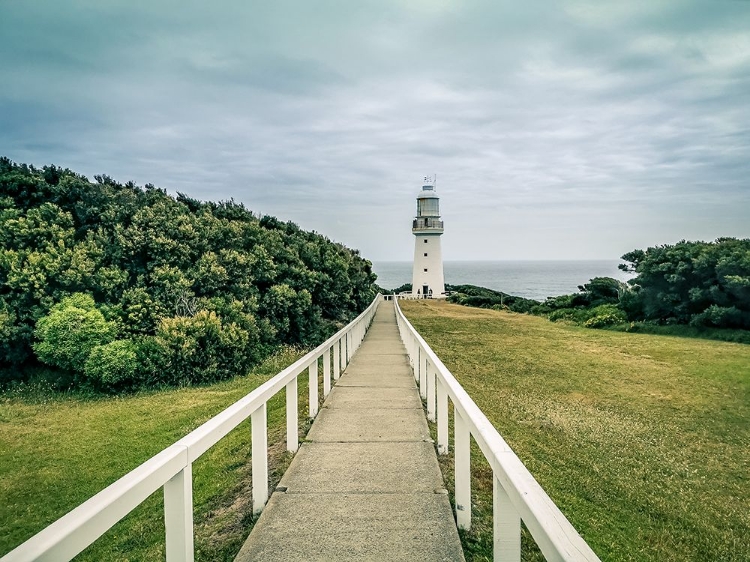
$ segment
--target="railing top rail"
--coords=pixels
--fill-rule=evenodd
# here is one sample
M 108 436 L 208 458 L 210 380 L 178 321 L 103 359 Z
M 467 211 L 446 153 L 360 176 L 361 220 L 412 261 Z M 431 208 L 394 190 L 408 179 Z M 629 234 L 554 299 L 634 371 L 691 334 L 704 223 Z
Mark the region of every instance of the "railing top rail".
M 471 433 L 504 489 L 517 512 L 526 525 L 547 560 L 591 562 L 599 561 L 598 557 L 578 533 L 498 432 L 493 425 L 405 316 L 398 303 L 398 299 L 394 299 L 397 317 L 415 339 L 425 354 L 451 399 L 454 407 L 468 425 Z
M 2 557 L 1 562 L 14 562 L 70 559 L 83 550 L 168 481 L 205 452 L 271 398 L 292 379 L 300 374 L 340 338 L 344 336 L 378 306 L 383 297 L 379 293 L 365 311 L 327 340 L 254 390 L 176 442 L 140 465 L 29 539 L 11 552 Z M 80 539 L 82 533 L 86 535 L 86 540 Z
M 173 444 L 140 465 L 38 533 L 2 558 L 2 562 L 50 561 L 69 560 L 82 551 L 180 471 L 188 465 L 187 447 Z M 83 541 L 79 538 L 83 532 L 88 540 Z
M 317 347 L 229 407 L 203 424 L 181 439 L 177 443 L 187 447 L 190 462 L 192 462 L 210 448 L 251 414 L 258 407 L 266 402 L 319 358 L 321 354 L 347 333 L 370 312 L 379 305 L 382 297 L 379 293 L 369 306 L 356 318 L 341 330 L 329 338 Z

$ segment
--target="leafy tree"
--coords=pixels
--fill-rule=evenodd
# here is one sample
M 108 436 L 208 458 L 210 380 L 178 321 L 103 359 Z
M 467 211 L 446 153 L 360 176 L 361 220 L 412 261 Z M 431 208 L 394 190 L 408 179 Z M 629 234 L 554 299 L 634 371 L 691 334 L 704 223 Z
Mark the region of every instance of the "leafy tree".
M 622 305 L 631 320 L 645 320 L 666 323 L 687 324 L 734 328 L 750 328 L 750 239 L 720 238 L 713 242 L 696 242 L 682 241 L 673 245 L 664 245 L 627 253 L 622 258 L 625 262 L 620 268 L 638 274 L 629 282 L 635 289 Z

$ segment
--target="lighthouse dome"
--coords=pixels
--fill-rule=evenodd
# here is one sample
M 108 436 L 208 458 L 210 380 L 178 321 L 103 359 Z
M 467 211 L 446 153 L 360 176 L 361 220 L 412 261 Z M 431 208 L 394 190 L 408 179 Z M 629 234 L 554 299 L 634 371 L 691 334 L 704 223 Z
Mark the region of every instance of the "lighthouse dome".
M 439 198 L 435 190 L 434 185 L 426 184 L 421 189 L 417 196 L 417 199 L 435 198 Z

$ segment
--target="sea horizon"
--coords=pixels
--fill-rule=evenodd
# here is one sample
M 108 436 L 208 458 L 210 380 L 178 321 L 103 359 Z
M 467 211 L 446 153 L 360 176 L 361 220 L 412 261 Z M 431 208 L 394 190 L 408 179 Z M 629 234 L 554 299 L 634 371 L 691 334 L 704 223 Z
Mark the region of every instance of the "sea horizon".
M 470 284 L 504 292 L 508 294 L 542 301 L 549 297 L 578 292 L 578 286 L 586 283 L 594 277 L 611 277 L 624 281 L 628 280 L 632 275 L 617 269 L 622 260 L 588 260 L 556 259 L 554 260 L 447 260 L 443 262 L 445 283 L 454 285 Z M 386 289 L 394 289 L 406 283 L 411 283 L 412 261 L 373 261 L 373 270 L 378 276 L 377 284 Z

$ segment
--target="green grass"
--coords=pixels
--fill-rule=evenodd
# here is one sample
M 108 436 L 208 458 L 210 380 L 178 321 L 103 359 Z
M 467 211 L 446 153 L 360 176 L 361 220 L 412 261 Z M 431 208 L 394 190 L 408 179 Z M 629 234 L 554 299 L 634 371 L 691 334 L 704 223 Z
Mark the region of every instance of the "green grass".
M 4 554 L 143 462 L 223 410 L 297 359 L 302 353 L 286 349 L 265 362 L 248 375 L 208 386 L 145 392 L 117 397 L 98 397 L 57 393 L 36 389 L 16 389 L 0 394 L 0 555 Z M 208 561 L 232 560 L 251 528 L 250 427 L 246 421 L 200 458 L 193 466 L 196 559 Z M 164 559 L 163 496 L 160 489 L 77 558 L 95 561 Z M 285 451 L 285 400 L 283 391 L 268 403 L 269 442 L 272 482 L 278 481 L 291 458 Z M 301 420 L 306 416 L 306 376 L 300 376 L 299 411 Z
M 679 337 L 698 338 L 739 343 L 750 344 L 750 330 L 731 329 L 723 328 L 698 327 L 683 325 L 661 325 L 645 322 L 632 322 L 634 323 L 613 326 L 604 329 L 615 331 L 623 331 L 636 333 L 666 335 Z
M 543 318 L 472 308 L 432 301 L 408 301 L 401 304 L 408 317 L 480 407 L 579 532 L 604 561 L 750 561 L 750 347 L 746 345 L 676 337 L 594 330 L 552 323 Z M 463 538 L 468 560 L 491 560 L 491 473 L 476 447 L 472 449 L 474 527 Z M 447 480 L 451 479 L 449 462 L 442 462 Z M 523 559 L 538 559 L 531 548 Z

